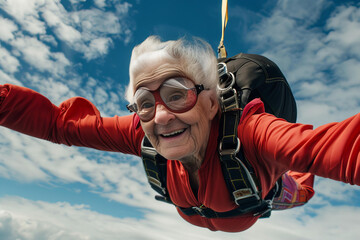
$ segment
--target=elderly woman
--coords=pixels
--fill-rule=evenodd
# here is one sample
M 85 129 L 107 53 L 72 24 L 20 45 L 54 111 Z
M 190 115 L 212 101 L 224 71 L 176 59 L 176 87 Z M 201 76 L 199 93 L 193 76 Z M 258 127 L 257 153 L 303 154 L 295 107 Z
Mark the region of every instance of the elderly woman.
M 173 204 L 177 206 L 179 214 L 190 223 L 211 229 L 231 232 L 242 231 L 253 225 L 259 217 L 250 212 L 231 217 L 209 218 L 198 215 L 188 215 L 180 210 L 192 207 L 210 209 L 218 213 L 231 211 L 238 207 L 229 193 L 221 169 L 218 152 L 218 140 L 221 112 L 216 87 L 218 81 L 217 62 L 210 45 L 200 41 L 194 44 L 189 44 L 181 40 L 162 42 L 155 37 L 150 37 L 141 44 L 134 48 L 130 65 L 130 81 L 126 94 L 130 108 L 136 114 L 120 117 L 102 118 L 93 104 L 83 98 L 71 98 L 57 107 L 41 95 L 29 89 L 7 84 L 0 87 L 0 125 L 36 137 L 63 144 L 89 147 L 109 151 L 116 151 L 140 156 L 142 139 L 146 136 L 157 152 L 167 159 L 167 190 Z M 339 123 L 328 124 L 313 130 L 310 125 L 294 124 L 265 113 L 262 102 L 257 99 L 247 105 L 237 128 L 237 132 L 246 157 L 255 172 L 262 190 L 261 195 L 264 199 L 280 177 L 284 180 L 282 186 L 292 190 L 292 200 L 301 204 L 313 196 L 311 174 L 359 185 L 360 181 L 360 159 L 359 148 L 360 114 Z M 276 197 L 275 202 L 284 200 L 281 195 Z M 188 94 L 178 94 L 184 91 Z

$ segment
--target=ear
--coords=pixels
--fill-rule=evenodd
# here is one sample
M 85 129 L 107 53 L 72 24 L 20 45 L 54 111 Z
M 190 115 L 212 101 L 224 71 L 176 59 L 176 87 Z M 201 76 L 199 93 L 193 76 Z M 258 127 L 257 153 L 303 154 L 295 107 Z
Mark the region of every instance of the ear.
M 219 111 L 220 107 L 218 100 L 218 98 L 216 92 L 212 91 L 206 91 L 206 95 L 205 93 L 204 96 L 206 99 L 206 106 L 209 112 L 209 120 L 213 120 L 213 119 Z

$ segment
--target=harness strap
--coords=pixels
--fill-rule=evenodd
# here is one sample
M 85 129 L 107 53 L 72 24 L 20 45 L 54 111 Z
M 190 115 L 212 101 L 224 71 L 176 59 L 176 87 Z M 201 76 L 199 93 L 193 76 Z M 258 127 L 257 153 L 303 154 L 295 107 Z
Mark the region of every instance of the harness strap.
M 220 100 L 222 108 L 222 117 L 219 136 L 219 157 L 222 163 L 222 171 L 229 190 L 232 194 L 235 202 L 242 211 L 252 211 L 250 210 L 261 206 L 262 203 L 260 185 L 257 186 L 254 179 L 256 179 L 255 174 L 250 164 L 248 163 L 241 150 L 241 144 L 237 134 L 237 129 L 243 109 L 241 108 L 238 100 L 239 96 L 235 87 L 235 78 L 233 74 L 228 72 L 225 63 L 220 63 L 219 67 L 220 83 L 218 87 L 220 91 Z
M 225 212 L 217 212 L 204 206 L 196 207 L 184 208 L 176 206 L 179 209 L 186 215 L 190 216 L 198 214 L 203 217 L 210 218 L 221 218 L 232 217 L 246 214 L 251 212 L 255 216 L 260 215 L 264 216 L 270 211 L 272 196 L 267 200 L 262 202 L 262 204 L 254 204 L 255 200 L 257 203 L 259 199 L 255 196 L 248 198 L 248 190 L 242 191 L 241 187 L 243 186 L 241 182 L 244 181 L 237 178 L 238 174 L 237 172 L 241 171 L 245 176 L 249 177 L 248 173 L 243 170 L 243 166 L 239 165 L 232 167 L 228 164 L 229 174 L 232 178 L 232 180 L 225 179 L 226 183 L 230 181 L 237 187 L 240 187 L 236 197 L 233 195 L 237 202 L 239 207 L 233 210 Z M 145 171 L 150 185 L 159 195 L 155 195 L 155 199 L 161 201 L 168 203 L 173 204 L 168 193 L 166 186 L 166 164 L 167 160 L 155 151 L 148 139 L 144 137 L 141 150 L 142 152 L 142 158 Z M 236 162 L 237 165 L 240 161 L 229 161 L 225 160 L 225 163 L 230 164 Z M 242 195 L 247 197 L 241 198 Z
M 209 208 L 204 207 L 202 206 L 198 207 L 184 208 L 178 207 L 181 211 L 183 213 L 188 216 L 197 215 L 199 215 L 206 218 L 225 218 L 238 216 L 247 214 L 251 212 L 254 213 L 254 216 L 263 215 L 267 214 L 271 209 L 271 203 L 270 201 L 266 201 L 269 205 L 263 204 L 265 205 L 255 206 L 245 209 L 245 210 L 239 207 L 229 211 L 225 212 L 217 212 Z
M 167 161 L 164 157 L 157 153 L 155 149 L 154 149 L 149 141 L 146 136 L 143 139 L 141 147 L 141 155 L 143 162 L 144 168 L 150 185 L 156 192 L 160 194 L 155 197 L 158 200 L 163 201 L 168 203 L 172 203 L 172 202 L 168 193 L 166 185 L 167 167 Z

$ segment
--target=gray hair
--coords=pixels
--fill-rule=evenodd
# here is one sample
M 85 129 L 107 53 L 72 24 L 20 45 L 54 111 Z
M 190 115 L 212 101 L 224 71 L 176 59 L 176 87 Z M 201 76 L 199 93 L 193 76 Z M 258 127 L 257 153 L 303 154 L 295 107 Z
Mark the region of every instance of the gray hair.
M 152 59 L 153 61 L 154 55 L 156 60 L 161 60 L 162 57 L 169 56 L 181 64 L 184 72 L 187 76 L 197 84 L 203 84 L 206 89 L 213 89 L 215 92 L 218 81 L 217 60 L 211 46 L 206 42 L 198 38 L 194 38 L 190 41 L 183 38 L 173 41 L 167 41 L 163 42 L 156 36 L 151 36 L 133 49 L 130 64 L 129 71 L 130 79 L 128 87 L 127 86 L 125 97 L 130 103 L 135 91 L 135 81 L 134 83 L 135 73 L 141 72 L 143 65 L 148 53 L 154 53 Z M 140 56 L 142 61 L 139 61 Z

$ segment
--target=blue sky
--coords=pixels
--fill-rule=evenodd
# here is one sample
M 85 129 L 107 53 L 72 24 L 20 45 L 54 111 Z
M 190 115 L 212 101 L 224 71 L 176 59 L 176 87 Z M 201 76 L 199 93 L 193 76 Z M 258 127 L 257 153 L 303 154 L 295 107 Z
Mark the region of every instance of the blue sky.
M 157 202 L 153 198 L 154 194 L 147 184 L 139 158 L 131 156 L 52 144 L 0 128 L 0 240 L 20 239 L 53 240 L 86 239 L 286 239 L 357 239 L 360 235 L 358 220 L 360 213 L 360 192 L 358 187 L 318 178 L 315 186 L 316 196 L 305 207 L 274 213 L 270 219 L 258 221 L 252 228 L 242 233 L 231 234 L 211 231 L 190 225 L 180 218 L 172 206 Z M 44 0 L 0 0 L 0 84 L 11 83 L 31 88 L 45 95 L 56 105 L 73 96 L 82 96 L 92 101 L 99 109 L 103 116 L 124 115 L 129 113 L 125 109 L 124 89 L 128 81 L 128 71 L 131 49 L 150 35 L 158 35 L 165 40 L 174 39 L 184 36 L 198 36 L 209 42 L 216 51 L 221 35 L 221 1 L 210 0 L 188 1 L 169 0 L 163 1 L 68 0 L 64 1 Z M 360 5 L 357 1 L 301 0 L 236 0 L 229 0 L 229 19 L 225 36 L 225 46 L 230 56 L 241 52 L 262 54 L 277 62 L 292 86 L 298 105 L 298 122 L 312 124 L 316 127 L 329 122 L 340 121 L 360 112 Z

